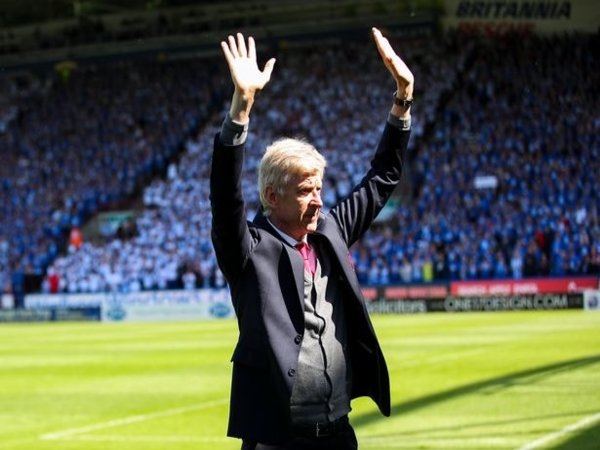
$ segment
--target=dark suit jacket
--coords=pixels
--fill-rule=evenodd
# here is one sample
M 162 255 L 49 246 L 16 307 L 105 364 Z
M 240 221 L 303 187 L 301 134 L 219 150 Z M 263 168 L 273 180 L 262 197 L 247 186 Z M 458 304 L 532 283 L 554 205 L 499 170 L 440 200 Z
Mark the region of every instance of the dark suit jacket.
M 239 327 L 239 338 L 232 357 L 233 367 L 228 435 L 265 443 L 276 443 L 286 439 L 290 431 L 290 399 L 304 328 L 303 303 L 303 262 L 298 252 L 279 238 L 277 233 L 260 212 L 253 222 L 247 222 L 241 184 L 244 151 L 243 146 L 224 146 L 215 138 L 211 177 L 212 237 L 219 265 L 228 281 Z M 346 352 L 352 372 L 352 397 L 369 396 L 374 400 L 383 414 L 389 417 L 390 411 L 389 377 L 385 361 L 366 308 L 347 250 L 368 228 L 400 180 L 402 159 L 411 133 L 386 125 L 369 171 L 348 197 L 337 204 L 327 215 L 321 214 L 316 232 L 310 238 L 318 239 L 319 251 L 327 250 L 342 287 L 342 297 L 346 303 L 348 338 Z

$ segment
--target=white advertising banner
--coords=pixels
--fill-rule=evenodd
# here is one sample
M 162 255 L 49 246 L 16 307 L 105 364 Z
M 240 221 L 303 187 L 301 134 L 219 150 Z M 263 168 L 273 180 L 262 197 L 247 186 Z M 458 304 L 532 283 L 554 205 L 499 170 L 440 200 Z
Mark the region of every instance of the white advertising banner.
M 14 308 L 14 298 L 12 294 L 6 293 L 1 295 L 0 309 L 10 309 Z
M 121 321 L 155 321 L 192 320 L 233 317 L 234 313 L 232 308 L 228 290 L 224 289 L 219 290 L 204 289 L 198 290 L 161 291 L 129 293 L 106 297 L 102 305 L 102 320 L 110 322 Z
M 83 293 L 79 294 L 69 293 L 59 293 L 55 294 L 26 294 L 24 300 L 24 305 L 26 309 L 68 308 L 71 307 L 96 307 L 101 305 L 105 299 L 109 297 L 110 294 L 106 293 Z
M 505 34 L 509 32 L 532 33 L 558 33 L 574 31 L 592 33 L 597 32 L 600 24 L 600 8 L 597 0 L 572 0 L 568 1 L 560 0 L 444 0 L 445 12 L 442 22 L 445 29 L 454 29 L 479 33 L 492 36 Z
M 111 322 L 120 321 L 151 321 L 174 320 L 189 320 L 233 317 L 234 313 L 228 289 L 200 289 L 194 290 L 146 291 L 127 293 L 51 294 L 29 294 L 25 296 L 25 308 L 31 310 L 43 310 L 61 308 L 101 307 L 102 320 Z
M 583 294 L 584 310 L 591 310 L 600 311 L 600 290 L 586 290 Z

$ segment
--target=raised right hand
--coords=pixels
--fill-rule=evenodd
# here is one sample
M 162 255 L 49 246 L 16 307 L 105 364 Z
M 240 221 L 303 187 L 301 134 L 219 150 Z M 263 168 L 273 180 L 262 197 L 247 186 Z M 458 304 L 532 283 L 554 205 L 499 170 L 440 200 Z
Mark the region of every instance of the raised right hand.
M 230 35 L 226 41 L 221 41 L 221 46 L 227 62 L 235 89 L 230 110 L 231 117 L 235 120 L 241 122 L 247 122 L 256 92 L 260 91 L 269 82 L 275 62 L 274 58 L 269 59 L 265 65 L 262 71 L 258 68 L 256 57 L 256 52 L 255 43 L 253 37 L 249 37 L 247 47 L 244 37 L 241 33 L 237 33 L 237 39 Z

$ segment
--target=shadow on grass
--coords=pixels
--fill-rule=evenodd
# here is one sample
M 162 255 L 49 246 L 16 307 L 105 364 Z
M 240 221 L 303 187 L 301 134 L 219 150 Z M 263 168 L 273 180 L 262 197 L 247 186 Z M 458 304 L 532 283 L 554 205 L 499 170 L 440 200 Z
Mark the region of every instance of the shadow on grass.
M 495 426 L 515 425 L 528 423 L 541 420 L 561 418 L 571 418 L 575 420 L 579 419 L 583 416 L 596 413 L 598 410 L 587 410 L 568 413 L 555 413 L 532 416 L 520 417 L 516 417 L 512 419 L 498 420 L 483 422 L 475 422 L 468 424 L 461 424 L 460 429 L 464 431 L 469 430 L 477 431 L 477 429 Z M 407 430 L 402 430 L 402 436 L 419 435 L 426 433 L 435 433 L 439 436 L 443 432 L 451 432 L 453 436 L 457 429 L 457 425 L 450 425 L 446 426 L 437 426 L 429 428 L 418 428 Z M 513 435 L 517 432 L 513 430 Z M 395 431 L 393 435 L 398 434 Z
M 544 378 L 563 372 L 595 364 L 600 362 L 600 354 L 588 357 L 581 358 L 534 368 L 458 387 L 404 402 L 394 404 L 391 411 L 392 415 L 397 415 L 410 412 L 455 398 L 479 392 L 492 393 L 515 386 L 535 383 Z M 378 410 L 369 413 L 355 416 L 351 419 L 354 427 L 369 424 L 382 418 Z M 560 447 L 560 450 L 579 447 Z
M 597 423 L 594 425 L 583 429 L 576 433 L 569 439 L 561 444 L 551 447 L 554 450 L 598 450 L 600 447 L 600 424 Z

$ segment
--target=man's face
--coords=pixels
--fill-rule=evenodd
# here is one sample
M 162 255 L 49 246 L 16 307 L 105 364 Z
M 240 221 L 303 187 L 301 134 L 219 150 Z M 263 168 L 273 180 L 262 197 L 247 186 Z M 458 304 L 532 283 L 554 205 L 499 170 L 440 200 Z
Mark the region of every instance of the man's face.
M 291 177 L 290 182 L 285 188 L 281 194 L 276 192 L 269 186 L 267 188 L 267 195 L 271 208 L 270 220 L 280 229 L 297 240 L 301 240 L 307 234 L 316 230 L 317 222 L 320 211 L 323 205 L 321 198 L 322 181 L 318 174 L 309 174 L 297 175 Z

